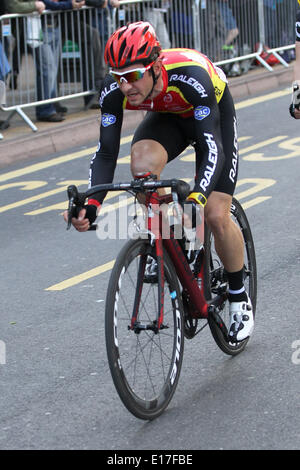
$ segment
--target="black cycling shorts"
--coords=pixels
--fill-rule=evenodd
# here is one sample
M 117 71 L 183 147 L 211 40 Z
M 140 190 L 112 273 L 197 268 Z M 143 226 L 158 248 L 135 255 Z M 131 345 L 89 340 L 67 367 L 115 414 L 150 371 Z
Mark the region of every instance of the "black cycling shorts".
M 201 161 L 201 151 L 197 144 L 197 137 L 195 134 L 195 122 L 193 117 L 189 118 L 182 118 L 176 114 L 153 112 L 148 112 L 145 117 L 136 130 L 133 139 L 132 144 L 144 139 L 149 139 L 157 141 L 166 149 L 168 156 L 168 163 L 178 156 L 191 144 L 194 146 L 196 154 L 196 175 L 197 173 L 197 167 Z M 236 116 L 233 101 L 230 93 L 227 86 L 219 103 L 220 118 L 223 148 L 225 156 L 225 162 L 220 176 L 213 190 L 233 195 L 236 184 L 238 169 L 237 134 L 236 129 Z M 233 169 L 233 158 L 237 162 Z

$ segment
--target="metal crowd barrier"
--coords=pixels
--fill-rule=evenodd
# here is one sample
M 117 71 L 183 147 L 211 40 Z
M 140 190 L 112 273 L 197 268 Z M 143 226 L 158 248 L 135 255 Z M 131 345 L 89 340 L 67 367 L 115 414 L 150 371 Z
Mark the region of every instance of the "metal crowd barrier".
M 279 53 L 293 49 L 295 44 L 295 35 L 294 28 L 297 6 L 297 2 L 293 0 L 161 0 L 155 1 L 133 0 L 120 1 L 120 8 L 114 10 L 112 21 L 113 29 L 129 22 L 147 18 L 157 26 L 158 35 L 163 47 L 168 47 L 168 43 L 173 47 L 186 47 L 200 50 L 211 58 L 214 63 L 230 68 L 230 64 L 242 63 L 236 74 L 245 72 L 255 59 L 270 71 L 274 70 L 264 58 L 266 54 L 262 54 L 266 45 L 269 49 L 268 54 L 273 53 L 278 62 L 288 67 L 288 61 Z M 165 28 L 167 29 L 168 37 L 166 41 Z
M 1 110 L 10 112 L 6 122 L 17 112 L 35 132 L 36 127 L 26 114 L 26 108 L 81 96 L 85 99 L 96 92 L 99 83 L 106 70 L 103 60 L 103 51 L 108 37 L 116 28 L 132 21 L 147 20 L 153 23 L 163 48 L 176 47 L 186 47 L 200 50 L 211 58 L 213 62 L 223 67 L 226 73 L 233 75 L 245 74 L 255 61 L 272 71 L 269 56 L 286 66 L 293 57 L 293 50 L 295 43 L 294 27 L 297 7 L 296 0 L 127 0 L 120 2 L 119 8 L 107 9 L 83 8 L 79 10 L 54 12 L 46 11 L 41 17 L 37 15 L 5 15 L 0 17 L 0 72 L 5 69 L 4 54 L 7 58 L 11 69 L 6 78 L 6 102 L 0 99 Z M 268 53 L 264 52 L 265 46 L 269 48 Z
M 6 100 L 0 100 L 1 109 L 10 113 L 4 124 L 8 123 L 12 116 L 17 112 L 34 132 L 38 129 L 25 112 L 26 108 L 57 102 L 62 99 L 66 100 L 81 96 L 85 98 L 96 93 L 106 72 L 103 56 L 103 47 L 111 30 L 110 16 L 106 9 L 84 8 L 79 10 L 65 11 L 45 11 L 41 16 L 37 14 L 25 15 L 16 14 L 4 15 L 0 17 L 0 41 L 3 52 L 0 56 L 0 70 L 4 69 L 4 56 L 12 69 L 5 79 L 6 87 Z

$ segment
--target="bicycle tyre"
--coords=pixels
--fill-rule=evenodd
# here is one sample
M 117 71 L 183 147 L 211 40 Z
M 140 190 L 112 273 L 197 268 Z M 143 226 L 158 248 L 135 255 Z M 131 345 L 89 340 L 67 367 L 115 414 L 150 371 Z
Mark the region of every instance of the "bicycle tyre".
M 118 255 L 110 277 L 107 293 L 105 315 L 105 331 L 107 355 L 111 373 L 115 387 L 125 407 L 135 416 L 140 419 L 149 420 L 155 419 L 162 413 L 169 403 L 175 391 L 179 378 L 184 348 L 183 313 L 179 285 L 174 267 L 167 253 L 163 253 L 165 278 L 164 320 L 165 328 L 157 332 L 147 330 L 136 333 L 130 328 L 132 310 L 136 289 L 136 281 L 138 274 L 137 266 L 143 256 L 155 258 L 155 251 L 148 240 L 137 239 L 128 241 Z M 143 280 L 139 311 L 140 321 L 144 320 L 141 316 L 156 317 L 158 305 L 158 295 L 154 299 L 158 286 L 158 281 L 148 284 Z M 170 295 L 165 295 L 168 289 Z M 150 390 L 146 389 L 149 383 Z M 160 365 L 163 370 L 159 371 Z
M 245 263 L 244 267 L 245 275 L 245 287 L 251 299 L 254 317 L 256 312 L 257 292 L 257 269 L 254 243 L 249 222 L 245 213 L 240 203 L 233 197 L 231 209 L 231 213 L 234 220 L 241 230 L 244 241 L 244 253 Z M 207 286 L 206 295 L 207 300 L 211 300 L 218 287 L 223 283 L 227 283 L 225 270 L 217 254 L 213 250 L 214 244 L 213 239 L 213 235 L 206 225 L 205 232 L 205 241 L 204 245 L 205 251 L 205 286 Z M 236 355 L 243 351 L 250 338 L 236 343 L 231 343 L 227 341 L 215 321 L 209 316 L 209 324 L 212 335 L 216 343 L 224 353 L 231 355 Z M 222 319 L 225 324 L 228 324 L 229 318 L 228 302 L 227 300 L 225 306 L 222 312 Z

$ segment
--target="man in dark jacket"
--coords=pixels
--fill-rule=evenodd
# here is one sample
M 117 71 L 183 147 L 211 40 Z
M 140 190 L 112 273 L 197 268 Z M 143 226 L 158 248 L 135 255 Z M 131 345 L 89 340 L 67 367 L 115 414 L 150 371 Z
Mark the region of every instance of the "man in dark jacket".
M 30 19 L 27 25 L 27 30 L 24 34 L 23 46 L 26 41 L 33 55 L 36 68 L 36 101 L 42 101 L 57 97 L 57 77 L 59 61 L 59 57 L 62 49 L 60 32 L 55 17 L 52 18 L 48 16 L 43 17 L 40 24 L 42 29 L 40 38 L 30 38 L 30 29 L 29 31 Z M 42 13 L 44 9 L 56 11 L 74 9 L 79 9 L 84 5 L 84 1 L 79 3 L 74 0 L 44 0 L 43 2 L 26 0 L 22 1 L 16 0 L 5 0 L 6 11 L 9 13 L 17 13 L 21 14 L 30 13 L 36 11 Z M 64 120 L 64 116 L 56 110 L 54 103 L 48 103 L 36 106 L 36 116 L 38 121 L 56 122 L 60 122 Z
M 78 44 L 79 46 L 82 64 L 83 91 L 94 90 L 96 94 L 84 96 L 84 101 L 86 108 L 90 108 L 95 102 L 94 98 L 98 99 L 98 94 L 100 90 L 102 82 L 106 74 L 106 66 L 105 66 L 102 46 L 98 29 L 94 27 L 98 9 L 100 10 L 106 7 L 108 0 L 84 0 L 84 5 L 88 7 L 93 7 L 97 9 L 91 12 L 86 10 L 81 10 L 75 18 L 72 13 L 67 13 L 67 20 L 65 24 L 62 28 L 64 36 L 64 39 L 68 39 Z M 79 29 L 78 26 L 78 18 L 79 20 Z

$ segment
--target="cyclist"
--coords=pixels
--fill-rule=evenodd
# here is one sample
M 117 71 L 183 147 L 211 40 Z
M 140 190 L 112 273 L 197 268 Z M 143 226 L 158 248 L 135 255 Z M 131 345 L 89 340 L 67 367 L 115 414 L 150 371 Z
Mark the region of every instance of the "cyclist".
M 153 28 L 148 22 L 135 22 L 119 28 L 108 40 L 105 50 L 105 61 L 112 68 L 104 81 L 100 95 L 100 103 L 102 115 L 99 145 L 90 165 L 90 185 L 112 182 L 119 152 L 120 136 L 124 109 L 149 111 L 135 132 L 131 149 L 131 170 L 133 175 L 150 170 L 159 177 L 166 164 L 178 156 L 190 143 L 194 146 L 196 154 L 195 186 L 188 198 L 189 204 L 203 206 L 206 220 L 214 235 L 216 248 L 228 274 L 231 323 L 230 334 L 238 342 L 251 335 L 254 325 L 251 302 L 245 290 L 243 281 L 244 247 L 241 233 L 230 217 L 231 202 L 236 183 L 238 166 L 238 153 L 235 110 L 223 71 L 214 67 L 207 57 L 197 51 L 188 49 L 170 49 L 162 51 Z M 102 192 L 98 194 L 81 210 L 77 219 L 73 218 L 72 223 L 78 231 L 86 231 L 95 219 L 106 194 Z
M 296 22 L 295 26 L 296 38 L 295 45 L 296 59 L 294 67 L 294 80 L 292 85 L 293 89 L 292 98 L 292 102 L 290 106 L 290 113 L 295 119 L 300 119 L 300 108 L 299 110 L 300 104 L 300 10 L 298 10 L 296 16 Z M 299 6 L 300 4 L 300 0 L 298 0 Z

